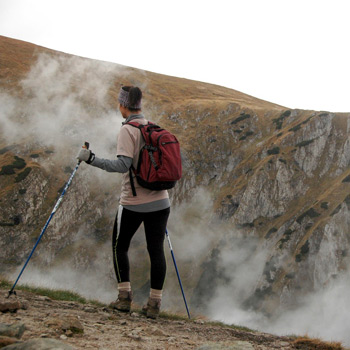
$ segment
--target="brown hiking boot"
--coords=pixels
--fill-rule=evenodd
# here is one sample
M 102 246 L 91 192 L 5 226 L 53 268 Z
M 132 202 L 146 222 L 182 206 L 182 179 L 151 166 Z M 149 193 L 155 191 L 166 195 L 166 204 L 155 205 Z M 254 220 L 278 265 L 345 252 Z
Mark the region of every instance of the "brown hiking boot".
M 131 308 L 132 296 L 132 292 L 124 291 L 119 291 L 118 298 L 115 302 L 113 302 L 109 305 L 110 307 L 119 311 L 125 312 L 129 312 Z
M 156 319 L 158 316 L 160 311 L 161 301 L 162 300 L 158 299 L 149 298 L 147 304 L 143 306 L 142 311 L 148 318 Z

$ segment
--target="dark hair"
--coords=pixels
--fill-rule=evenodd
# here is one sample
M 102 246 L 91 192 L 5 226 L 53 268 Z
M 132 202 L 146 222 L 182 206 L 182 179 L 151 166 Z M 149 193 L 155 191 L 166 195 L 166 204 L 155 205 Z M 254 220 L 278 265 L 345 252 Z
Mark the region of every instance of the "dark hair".
M 123 86 L 122 89 L 129 92 L 129 104 L 128 109 L 132 111 L 136 111 L 141 109 L 142 108 L 138 107 L 142 98 L 142 92 L 140 89 L 140 88 L 132 86 Z M 136 108 L 134 107 L 137 106 Z

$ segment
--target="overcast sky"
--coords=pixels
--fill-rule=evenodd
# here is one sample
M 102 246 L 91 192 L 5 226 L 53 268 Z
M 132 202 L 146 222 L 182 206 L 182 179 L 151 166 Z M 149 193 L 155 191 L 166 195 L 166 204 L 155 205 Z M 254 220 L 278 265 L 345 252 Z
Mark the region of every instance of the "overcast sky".
M 168 1 L 160 0 L 0 0 L 0 34 L 57 50 L 86 57 L 113 62 L 159 73 L 212 83 L 235 89 L 262 99 L 292 108 L 323 110 L 338 112 L 350 112 L 350 0 L 185 0 Z

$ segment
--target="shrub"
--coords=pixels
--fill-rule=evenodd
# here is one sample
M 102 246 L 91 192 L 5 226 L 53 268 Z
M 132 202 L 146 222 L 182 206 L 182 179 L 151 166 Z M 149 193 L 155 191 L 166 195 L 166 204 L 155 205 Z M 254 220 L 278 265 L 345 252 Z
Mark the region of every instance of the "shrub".
M 339 212 L 341 208 L 341 204 L 339 204 L 330 215 L 331 216 L 333 216 Z
M 321 204 L 321 208 L 324 209 L 328 209 L 329 208 L 328 205 L 330 203 L 326 202 L 322 202 Z
M 349 175 L 342 180 L 343 183 L 347 183 L 350 182 L 350 175 Z
M 280 150 L 280 149 L 279 147 L 275 147 L 267 151 L 268 155 L 279 154 Z
M 231 122 L 230 124 L 232 125 L 236 124 L 241 121 L 242 121 L 251 117 L 251 115 L 249 114 L 244 113 L 242 114 L 238 117 L 232 121 Z
M 26 164 L 25 160 L 19 157 L 15 156 L 15 161 L 12 163 L 13 167 L 17 169 L 21 169 L 25 168 Z
M 283 233 L 283 238 L 279 241 L 280 243 L 279 248 L 282 249 L 284 244 L 285 243 L 289 241 L 292 233 L 295 231 L 293 230 L 289 229 Z
M 299 130 L 300 128 L 301 130 L 301 124 L 302 123 L 298 124 L 290 129 L 288 130 L 294 132 L 295 132 Z
M 296 147 L 304 147 L 312 143 L 313 141 L 314 143 L 314 139 L 310 140 L 303 141 L 297 144 Z
M 32 169 L 29 167 L 27 168 L 16 176 L 15 181 L 16 183 L 17 181 L 17 183 L 22 181 L 28 176 Z
M 301 223 L 305 217 L 315 218 L 316 217 L 320 216 L 320 215 L 315 209 L 311 208 L 297 218 L 296 220 L 300 225 Z
M 271 228 L 268 232 L 265 237 L 265 239 L 269 239 L 272 234 L 278 231 L 277 228 L 273 227 L 274 228 Z
M 281 129 L 283 124 L 284 119 L 290 116 L 291 115 L 291 111 L 289 110 L 287 110 L 281 114 L 279 118 L 273 119 L 273 123 L 276 124 L 276 129 Z
M 26 164 L 26 163 L 23 159 L 16 156 L 15 156 L 12 164 L 3 166 L 0 172 L 0 175 L 10 175 L 15 174 L 14 168 L 15 169 L 21 169 L 25 168 Z
M 15 174 L 14 167 L 11 165 L 7 165 L 3 166 L 0 172 L 0 175 L 10 175 Z

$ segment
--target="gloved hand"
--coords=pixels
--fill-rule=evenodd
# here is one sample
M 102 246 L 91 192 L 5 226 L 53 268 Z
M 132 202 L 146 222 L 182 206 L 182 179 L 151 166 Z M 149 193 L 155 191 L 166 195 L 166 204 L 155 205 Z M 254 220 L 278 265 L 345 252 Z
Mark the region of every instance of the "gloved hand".
M 78 153 L 76 158 L 80 161 L 84 161 L 89 164 L 95 159 L 95 155 L 92 151 L 88 149 L 84 146 L 83 146 Z

